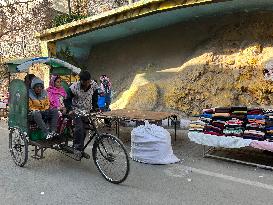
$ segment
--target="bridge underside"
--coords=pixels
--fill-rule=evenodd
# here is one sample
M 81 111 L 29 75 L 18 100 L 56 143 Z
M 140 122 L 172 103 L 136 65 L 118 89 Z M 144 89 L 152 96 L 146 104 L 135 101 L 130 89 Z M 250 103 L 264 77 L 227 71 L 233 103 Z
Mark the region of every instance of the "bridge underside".
M 69 47 L 74 55 L 79 59 L 85 59 L 89 54 L 93 47 L 102 43 L 144 32 L 154 30 L 181 22 L 190 21 L 194 19 L 200 19 L 208 17 L 215 17 L 230 14 L 236 15 L 236 13 L 241 12 L 266 11 L 273 11 L 273 4 L 272 0 L 226 0 L 188 1 L 151 1 L 147 3 L 139 3 L 111 11 L 107 13 L 92 17 L 55 28 L 47 30 L 37 36 L 41 39 L 42 51 L 43 55 L 53 55 L 62 48 Z

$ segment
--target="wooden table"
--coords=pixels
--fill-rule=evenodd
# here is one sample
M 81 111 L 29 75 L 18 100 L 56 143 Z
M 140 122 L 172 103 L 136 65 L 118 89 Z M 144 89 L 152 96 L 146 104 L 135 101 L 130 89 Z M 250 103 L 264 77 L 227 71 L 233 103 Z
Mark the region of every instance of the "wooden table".
M 119 110 L 115 110 L 98 114 L 97 116 L 98 118 L 109 119 L 116 122 L 116 133 L 119 137 L 119 133 L 120 121 L 124 120 L 139 121 L 144 121 L 146 120 L 150 122 L 162 121 L 163 120 L 168 119 L 168 127 L 169 125 L 169 120 L 171 120 L 171 122 L 174 122 L 175 140 L 176 142 L 177 130 L 177 115 L 167 112 L 163 112 L 145 111 L 139 110 L 121 109 L 117 109 Z

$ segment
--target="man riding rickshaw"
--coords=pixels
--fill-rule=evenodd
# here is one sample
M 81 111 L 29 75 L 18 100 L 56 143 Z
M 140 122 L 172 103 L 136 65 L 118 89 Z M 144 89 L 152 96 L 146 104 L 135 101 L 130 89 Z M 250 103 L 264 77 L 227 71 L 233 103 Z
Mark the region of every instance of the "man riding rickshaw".
M 44 158 L 44 151 L 47 149 L 53 149 L 59 151 L 67 156 L 79 161 L 83 158 L 89 159 L 90 157 L 85 151 L 88 145 L 93 141 L 92 153 L 93 159 L 102 176 L 107 180 L 113 183 L 121 183 L 127 178 L 129 171 L 129 160 L 128 155 L 121 141 L 114 136 L 106 133 L 100 134 L 97 128 L 97 122 L 96 113 L 93 112 L 92 98 L 96 87 L 88 71 L 84 71 L 68 63 L 58 59 L 42 57 L 20 61 L 12 61 L 7 63 L 9 74 L 27 72 L 26 82 L 19 79 L 12 80 L 9 87 L 9 119 L 8 123 L 10 132 L 9 148 L 13 159 L 16 164 L 21 167 L 25 165 L 28 159 L 29 146 L 34 146 L 34 153 L 33 158 L 38 159 Z M 39 78 L 32 76 L 30 80 L 28 71 L 31 66 L 38 63 L 42 63 L 50 66 L 50 74 L 54 80 L 53 84 L 60 80 L 62 75 L 79 75 L 80 81 L 74 83 L 69 87 L 67 82 L 62 81 L 65 91 L 69 97 L 64 100 L 60 95 L 63 103 L 62 111 L 53 105 L 54 103 L 49 96 L 58 89 L 49 89 L 47 94 L 44 84 Z

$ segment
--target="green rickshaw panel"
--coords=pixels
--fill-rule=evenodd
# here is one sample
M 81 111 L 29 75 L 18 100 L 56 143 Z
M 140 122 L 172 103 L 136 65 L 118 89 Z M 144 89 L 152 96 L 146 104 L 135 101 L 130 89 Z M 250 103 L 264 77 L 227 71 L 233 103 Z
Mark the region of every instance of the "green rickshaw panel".
M 9 127 L 16 127 L 20 128 L 22 132 L 24 132 L 28 133 L 28 95 L 27 88 L 23 80 L 15 79 L 10 83 L 9 90 L 9 118 L 8 123 Z

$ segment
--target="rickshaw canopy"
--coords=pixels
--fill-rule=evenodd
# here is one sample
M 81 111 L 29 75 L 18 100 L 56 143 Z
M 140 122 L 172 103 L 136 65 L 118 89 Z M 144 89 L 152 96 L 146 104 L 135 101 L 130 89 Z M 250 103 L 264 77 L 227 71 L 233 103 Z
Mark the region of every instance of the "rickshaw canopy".
M 35 64 L 40 64 L 38 63 L 49 65 L 51 68 L 50 73 L 52 74 L 67 75 L 72 73 L 79 74 L 81 70 L 81 69 L 62 60 L 56 58 L 46 57 L 39 57 L 37 58 L 32 58 L 20 59 L 12 61 L 6 62 L 6 64 L 10 73 L 25 72 L 27 72 L 29 68 Z

